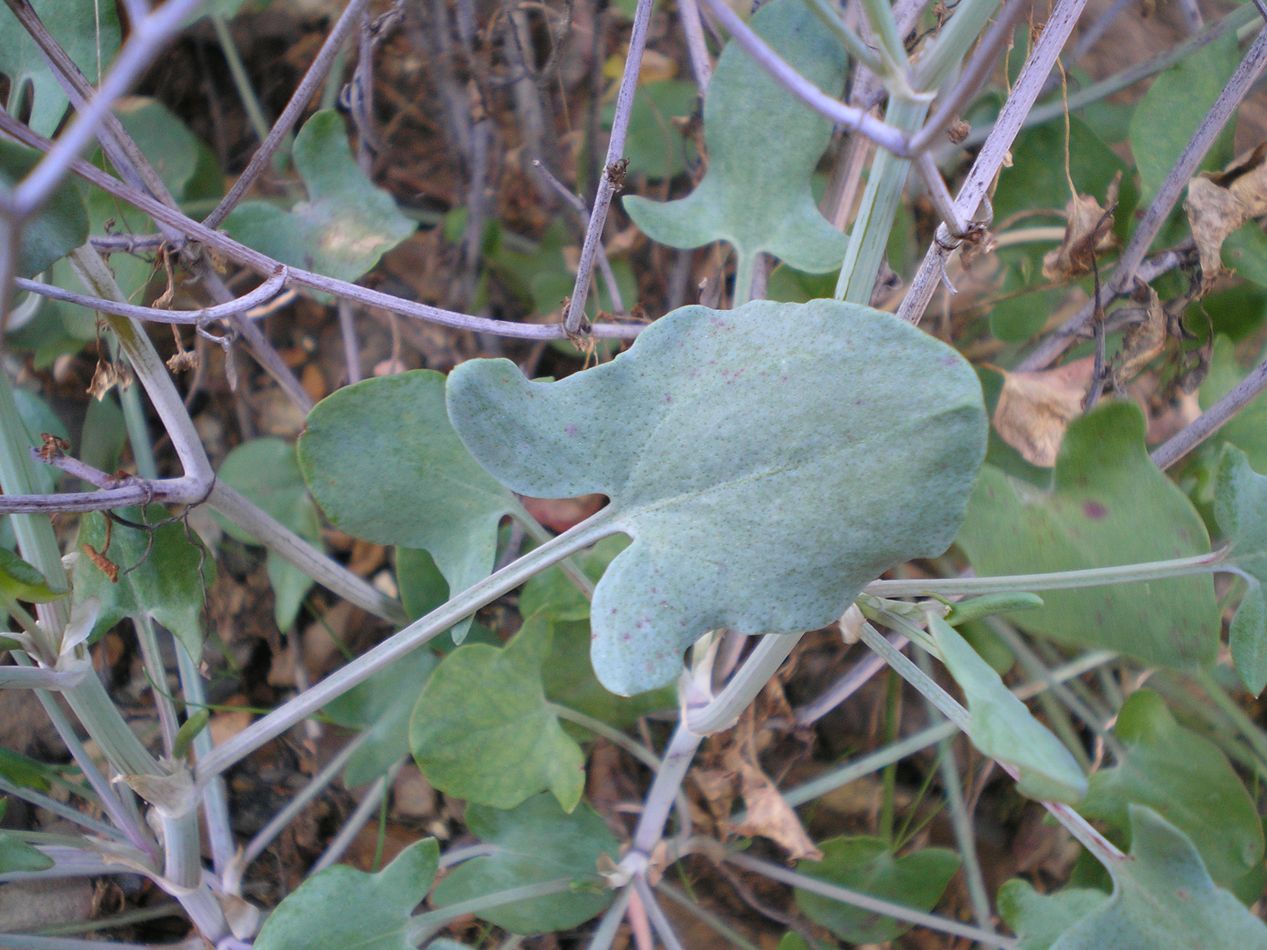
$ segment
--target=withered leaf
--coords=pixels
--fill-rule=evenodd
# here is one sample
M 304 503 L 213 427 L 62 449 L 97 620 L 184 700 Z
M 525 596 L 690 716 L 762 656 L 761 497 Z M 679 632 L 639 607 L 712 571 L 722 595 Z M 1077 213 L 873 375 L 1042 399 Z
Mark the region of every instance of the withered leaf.
M 1168 318 L 1157 294 L 1149 285 L 1139 284 L 1133 297 L 1139 303 L 1137 320 L 1129 325 L 1124 334 L 1122 347 L 1116 359 L 1115 379 L 1120 384 L 1136 376 L 1165 349 L 1168 336 Z
M 992 421 L 999 436 L 1032 464 L 1043 467 L 1054 467 L 1063 436 L 1070 422 L 1081 414 L 1083 401 L 1091 384 L 1094 371 L 1094 357 L 1086 357 L 1049 370 L 1026 372 L 1001 371 L 1004 381 L 994 412 Z
M 1225 239 L 1251 218 L 1267 213 L 1267 143 L 1262 143 L 1250 152 L 1239 157 L 1219 172 L 1203 174 L 1190 180 L 1185 207 L 1198 251 L 1202 272 L 1201 294 L 1207 293 L 1216 278 L 1224 272 L 1220 250 Z
M 1043 276 L 1049 280 L 1063 280 L 1090 272 L 1098 253 L 1111 247 L 1114 242 L 1112 228 L 1114 221 L 1113 212 L 1116 207 L 1121 176 L 1120 171 L 1107 188 L 1105 207 L 1101 206 L 1095 198 L 1089 195 L 1075 195 L 1066 206 L 1066 230 L 1061 245 L 1043 257 Z

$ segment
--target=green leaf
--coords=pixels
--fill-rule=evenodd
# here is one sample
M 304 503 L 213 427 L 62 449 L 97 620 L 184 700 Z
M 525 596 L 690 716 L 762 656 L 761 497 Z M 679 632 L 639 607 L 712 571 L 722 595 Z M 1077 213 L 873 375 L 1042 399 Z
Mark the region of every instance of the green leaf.
M 586 804 L 565 815 L 551 797 L 541 794 L 506 812 L 479 805 L 469 805 L 465 814 L 468 830 L 492 848 L 492 854 L 460 863 L 437 886 L 431 900 L 437 909 L 518 887 L 565 878 L 574 880 L 571 891 L 492 907 L 475 912 L 479 918 L 513 933 L 530 934 L 570 929 L 600 914 L 612 900 L 612 893 L 604 889 L 596 870 L 600 855 L 619 858 L 619 844 L 600 817 Z
M 542 683 L 542 662 L 549 647 L 549 629 L 541 636 L 517 636 L 501 649 L 479 643 L 460 647 L 442 661 L 425 686 L 415 705 L 409 729 L 409 745 L 421 771 L 436 788 L 455 796 L 499 808 L 513 808 L 542 790 L 551 791 L 565 811 L 571 812 L 580 800 L 584 784 L 584 757 L 577 743 L 562 730 L 556 714 L 548 707 Z
M 420 840 L 402 851 L 390 865 L 373 875 L 345 866 L 333 866 L 309 878 L 270 914 L 254 944 L 255 950 L 292 950 L 299 947 L 311 950 L 411 950 L 416 944 L 408 938 L 411 912 L 425 898 L 438 869 L 439 849 L 435 838 Z
M 692 82 L 671 79 L 638 86 L 630 114 L 625 151 L 631 174 L 643 174 L 652 180 L 672 178 L 686 170 L 688 155 L 694 155 L 694 149 L 673 122 L 675 118 L 690 116 L 696 106 L 698 87 Z M 611 103 L 603 109 L 604 127 L 610 129 L 616 105 Z
M 1065 435 L 1048 491 L 1043 491 L 986 465 L 978 479 L 958 542 L 980 576 L 1065 571 L 1177 558 L 1210 551 L 1205 525 L 1185 495 L 1152 465 L 1144 444 L 1144 419 L 1135 404 L 1114 401 L 1073 422 Z M 1157 665 L 1185 668 L 1213 661 L 1218 645 L 1219 619 L 1209 574 L 1159 581 L 1043 592 L 1044 606 L 1016 614 L 1013 622 L 1027 630 L 1068 644 L 1119 651 Z
M 453 592 L 460 592 L 491 573 L 496 555 L 498 522 L 506 515 L 523 516 L 513 495 L 480 468 L 455 433 L 446 413 L 443 375 L 428 369 L 369 380 L 336 391 L 313 408 L 298 444 L 299 464 L 310 491 L 331 522 L 343 531 L 376 543 L 428 550 Z M 467 620 L 454 627 L 454 641 L 460 642 L 471 622 Z
M 552 622 L 586 621 L 590 620 L 590 602 L 560 568 L 554 567 L 534 576 L 523 586 L 518 603 L 519 611 L 524 620 L 542 611 Z M 589 550 L 573 559 L 590 579 L 597 582 L 615 557 L 628 546 L 628 540 L 618 535 L 602 539 Z
M 133 523 L 158 525 L 145 531 L 115 522 L 110 530 L 108 551 L 106 517 L 97 511 L 81 519 L 77 547 L 79 554 L 72 573 L 75 604 L 94 596 L 102 604 L 93 635 L 101 634 L 127 616 L 146 614 L 172 632 L 195 661 L 201 657 L 203 637 L 202 614 L 206 585 L 214 574 L 214 560 L 194 534 L 179 520 L 171 521 L 162 505 L 151 505 L 144 520 L 138 508 L 123 509 L 119 514 Z M 112 581 L 84 551 L 86 545 L 101 553 L 120 570 L 117 581 Z
M 1213 436 L 1214 440 L 1235 445 L 1247 454 L 1251 465 L 1258 470 L 1267 470 L 1267 395 L 1260 394 L 1237 413 Z M 1238 359 L 1235 344 L 1225 336 L 1218 336 L 1215 341 L 1209 373 L 1199 391 L 1199 400 L 1202 411 L 1207 410 L 1237 385 L 1246 376 L 1246 369 Z M 1258 359 L 1267 354 L 1257 353 Z
M 891 315 L 834 300 L 786 305 L 759 300 L 732 312 L 689 306 L 660 319 L 614 360 L 555 383 L 530 383 L 509 360 L 477 360 L 462 364 L 449 376 L 448 399 L 452 424 L 479 462 L 515 491 L 539 497 L 568 497 L 595 491 L 609 495 L 608 526 L 635 539 L 610 565 L 594 592 L 592 657 L 600 682 L 614 693 L 629 695 L 666 685 L 680 673 L 683 651 L 707 630 L 723 626 L 747 634 L 812 630 L 837 620 L 865 584 L 896 563 L 941 552 L 957 530 L 965 499 L 985 449 L 984 413 L 976 375 L 955 351 Z
M 324 711 L 338 725 L 369 731 L 369 736 L 348 761 L 343 772 L 344 784 L 349 787 L 363 785 L 386 773 L 391 766 L 410 753 L 409 730 L 411 714 L 419 695 L 439 661 L 425 648 L 414 651 L 330 703 Z
M 236 239 L 284 263 L 348 281 L 355 281 L 376 265 L 382 254 L 399 244 L 415 230 L 415 224 L 399 212 L 391 196 L 368 180 L 353 159 L 342 119 L 332 110 L 314 113 L 295 138 L 293 153 L 295 167 L 305 184 L 309 198 L 288 211 L 261 201 L 245 202 L 227 217 L 222 228 Z
M 57 773 L 44 763 L 7 749 L 0 748 L 0 776 L 11 784 L 43 792 L 47 792 L 51 786 L 49 779 Z
M 10 551 L 0 548 L 0 604 L 7 600 L 34 603 L 47 603 L 65 595 L 66 591 L 52 588 L 42 574 L 33 566 Z
M 0 833 L 0 875 L 15 872 L 35 872 L 47 870 L 54 866 L 54 860 L 44 853 L 20 839 L 17 835 L 9 833 Z
M 1074 896 L 1039 897 L 1021 882 L 1009 882 L 1007 900 L 1000 899 L 1000 908 L 1013 928 L 1025 936 L 1025 950 L 1050 947 L 1054 950 L 1101 950 L 1105 948 L 1192 948 L 1196 950 L 1236 950 L 1267 945 L 1267 925 L 1253 915 L 1229 892 L 1220 888 L 1210 878 L 1195 847 L 1186 835 L 1145 806 L 1131 805 L 1129 811 L 1132 845 L 1128 859 L 1111 862 L 1108 867 L 1114 882 L 1114 893 L 1096 903 L 1086 891 Z M 1070 922 L 1066 930 L 1056 931 L 1062 917 Z
M 800 270 L 819 274 L 838 266 L 843 258 L 845 239 L 819 212 L 809 187 L 812 174 L 831 138 L 831 125 L 771 79 L 736 43 L 730 42 L 721 53 L 704 101 L 704 131 L 709 163 L 705 177 L 688 197 L 662 205 L 633 195 L 624 199 L 624 206 L 636 225 L 656 241 L 678 248 L 694 248 L 719 239 L 733 244 L 741 261 L 752 262 L 760 252 L 773 254 Z M 751 28 L 816 86 L 832 95 L 840 93 L 845 73 L 846 55 L 802 0 L 773 0 L 752 16 Z
M 991 594 L 968 598 L 952 604 L 944 619 L 949 626 L 957 627 L 990 616 L 1041 607 L 1043 603 L 1042 598 L 1035 594 L 1023 592 Z
M 1220 251 L 1224 265 L 1241 277 L 1261 287 L 1267 285 L 1267 236 L 1258 223 L 1251 221 L 1235 231 L 1226 238 Z
M 0 10 L 0 72 L 9 79 L 8 97 L 3 108 L 13 114 L 20 114 L 19 104 L 25 100 L 30 102 L 29 126 L 41 135 L 51 137 L 66 111 L 69 101 L 61 86 L 51 71 L 38 47 L 6 6 Z M 90 81 L 95 85 L 105 73 L 120 44 L 120 27 L 115 3 L 111 0 L 30 0 L 31 5 L 51 34 Z
M 1080 767 L 1067 748 L 1031 714 L 1026 706 L 1007 689 L 997 672 L 945 621 L 935 617 L 930 619 L 929 627 L 948 670 L 964 692 L 971 717 L 968 733 L 974 745 L 984 754 L 1016 769 L 1020 793 L 1039 800 L 1053 800 L 1076 804 L 1087 791 L 1087 782 Z
M 922 911 L 932 910 L 960 865 L 959 857 L 950 850 L 930 848 L 897 858 L 887 842 L 879 837 L 835 837 L 819 844 L 825 858 L 820 862 L 801 861 L 796 869 L 807 876 Z M 909 930 L 911 925 L 798 888 L 793 891 L 798 908 L 813 921 L 849 943 L 872 944 L 894 940 Z
M 1267 685 L 1267 607 L 1264 603 L 1262 585 L 1267 579 L 1267 478 L 1254 471 L 1246 454 L 1231 444 L 1223 449 L 1216 478 L 1215 499 L 1215 516 L 1219 527 L 1230 543 L 1230 560 L 1248 575 L 1248 587 L 1231 625 L 1230 636 L 1234 662 L 1246 688 L 1257 697 Z
M 588 621 L 553 621 L 543 612 L 530 616 L 516 636 L 546 639 L 545 658 L 541 668 L 542 684 L 548 700 L 606 723 L 616 728 L 632 726 L 642 716 L 658 711 L 673 710 L 678 705 L 676 688 L 669 687 L 625 697 L 610 693 L 596 678 L 588 654 L 590 629 Z M 565 721 L 564 726 L 570 733 L 588 736 L 581 726 Z
M 1128 826 L 1128 804 L 1146 805 L 1189 837 L 1198 849 L 1213 880 L 1226 885 L 1243 877 L 1262 862 L 1264 850 L 1263 830 L 1253 800 L 1225 756 L 1212 742 L 1178 724 L 1159 695 L 1146 689 L 1132 694 L 1120 711 L 1113 731 L 1125 749 L 1125 755 L 1116 767 L 1099 771 L 1091 777 L 1090 790 L 1080 809 L 1087 817 L 1105 820 L 1124 831 Z
M 1017 933 L 1019 940 L 1018 950 L 1049 950 L 1062 933 L 1083 917 L 1099 908 L 1110 899 L 1105 892 L 1091 888 L 1067 887 L 1053 895 L 1041 895 L 1025 880 L 1013 879 L 1002 884 L 998 894 L 999 913 L 1007 924 Z
M 1142 200 L 1151 200 L 1241 60 L 1237 39 L 1233 32 L 1227 32 L 1160 74 L 1135 108 L 1131 121 L 1129 139 L 1143 187 Z M 1234 123 L 1229 123 L 1201 163 L 1201 169 L 1220 168 L 1231 158 Z
M 29 277 L 48 269 L 53 263 L 84 243 L 88 238 L 89 219 L 80 194 L 73 182 L 68 181 L 57 188 L 38 213 L 24 224 L 21 235 L 17 275 Z M 12 188 L 39 162 L 40 154 L 8 140 L 0 140 L 0 187 Z M 7 27 L 9 33 L 20 33 L 25 38 L 25 31 L 19 26 Z M 9 14 L 7 8 L 0 8 L 0 24 Z M 0 47 L 4 45 L 6 29 L 0 28 Z
M 218 477 L 242 494 L 276 520 L 324 551 L 318 513 L 309 495 L 292 444 L 278 438 L 260 438 L 243 443 L 230 452 L 218 472 Z M 312 578 L 270 549 L 267 556 L 267 570 L 275 596 L 274 613 L 279 630 L 285 631 L 293 625 L 299 613 L 304 598 L 313 585 Z M 216 517 L 227 533 L 245 543 L 258 544 L 257 540 L 227 519 Z

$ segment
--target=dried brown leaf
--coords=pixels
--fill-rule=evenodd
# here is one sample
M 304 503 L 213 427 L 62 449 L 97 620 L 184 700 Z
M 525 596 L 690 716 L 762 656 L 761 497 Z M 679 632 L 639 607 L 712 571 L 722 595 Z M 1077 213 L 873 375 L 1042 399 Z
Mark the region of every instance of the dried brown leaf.
M 1049 280 L 1063 280 L 1090 272 L 1098 253 L 1111 247 L 1114 242 L 1112 227 L 1114 222 L 1113 211 L 1116 207 L 1121 176 L 1120 171 L 1110 184 L 1106 194 L 1106 206 L 1101 206 L 1095 198 L 1089 195 L 1078 195 L 1071 199 L 1066 208 L 1066 230 L 1061 245 L 1043 257 L 1043 276 Z
M 1135 377 L 1154 359 L 1164 351 L 1169 336 L 1167 315 L 1156 292 L 1149 286 L 1140 284 L 1134 296 L 1140 305 L 1136 321 L 1128 326 L 1124 334 L 1122 347 L 1116 359 L 1115 379 L 1120 384 Z
M 750 707 L 732 732 L 732 743 L 723 758 L 726 767 L 738 776 L 741 794 L 747 809 L 746 819 L 734 829 L 737 834 L 765 837 L 782 847 L 793 860 L 822 860 L 822 855 L 803 828 L 795 812 L 760 766 L 757 757 L 754 729 L 755 718 Z
M 1267 143 L 1262 143 L 1250 152 L 1239 157 L 1219 172 L 1203 174 L 1190 180 L 1185 207 L 1198 251 L 1202 272 L 1202 293 L 1207 293 L 1215 279 L 1224 272 L 1221 256 L 1221 247 L 1226 238 L 1252 218 L 1267 213 Z
M 1044 467 L 1054 466 L 1063 436 L 1070 422 L 1081 414 L 1083 401 L 1092 382 L 1094 357 L 1086 357 L 1049 370 L 1029 372 L 1002 372 L 1004 382 L 993 416 L 993 424 L 1000 437 L 1032 464 Z

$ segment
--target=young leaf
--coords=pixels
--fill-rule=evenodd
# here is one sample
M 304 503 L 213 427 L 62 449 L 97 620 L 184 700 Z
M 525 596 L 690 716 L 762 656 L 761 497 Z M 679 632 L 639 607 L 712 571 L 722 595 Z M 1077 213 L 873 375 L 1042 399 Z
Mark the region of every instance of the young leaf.
M 71 181 L 60 186 L 35 216 L 26 222 L 22 230 L 17 272 L 18 276 L 32 276 L 47 269 L 55 262 L 86 241 L 88 235 L 89 219 L 79 192 Z M 15 185 L 33 169 L 40 159 L 39 153 L 12 142 L 0 139 L 0 187 L 9 188 Z M 9 32 L 26 34 L 20 26 L 9 27 Z M 4 43 L 5 30 L 0 28 L 0 44 Z M 9 13 L 5 8 L 0 11 L 0 20 Z
M 946 849 L 930 848 L 898 858 L 884 839 L 860 836 L 832 838 L 820 844 L 824 857 L 821 862 L 799 862 L 798 871 L 814 878 L 922 911 L 930 910 L 937 904 L 960 863 L 958 855 Z M 847 942 L 858 944 L 876 944 L 894 940 L 909 930 L 911 925 L 804 890 L 796 889 L 794 893 L 798 908 L 813 921 Z
M 1267 925 L 1250 913 L 1231 893 L 1218 887 L 1211 879 L 1189 837 L 1146 807 L 1132 804 L 1129 809 L 1132 845 L 1129 857 L 1108 865 L 1114 884 L 1113 894 L 1093 901 L 1094 892 L 1080 891 L 1074 896 L 1039 897 L 1024 882 L 1009 882 L 999 904 L 1010 926 L 1025 937 L 1022 947 L 1058 950 L 1098 950 L 1109 947 L 1165 947 L 1224 948 L 1228 950 L 1267 945 Z M 1062 917 L 1068 921 L 1067 928 L 1057 931 Z
M 433 785 L 448 794 L 501 809 L 513 808 L 542 790 L 551 791 L 565 811 L 571 812 L 580 800 L 584 783 L 584 757 L 578 745 L 563 731 L 555 713 L 548 707 L 542 684 L 541 664 L 549 645 L 548 630 L 544 636 L 516 636 L 503 649 L 476 643 L 458 648 L 441 662 L 419 695 L 409 727 L 409 744 L 420 769 Z
M 286 211 L 265 201 L 244 202 L 225 219 L 223 229 L 236 239 L 284 263 L 313 270 L 332 277 L 354 281 L 376 265 L 382 254 L 399 244 L 416 229 L 413 222 L 400 213 L 390 195 L 368 180 L 352 157 L 343 120 L 332 109 L 314 113 L 295 138 L 293 149 L 294 164 L 306 187 L 309 199 Z
M 1128 140 L 1139 171 L 1144 201 L 1151 200 L 1241 60 L 1238 44 L 1234 33 L 1228 32 L 1216 38 L 1159 75 L 1136 107 L 1131 120 Z M 1229 123 L 1201 164 L 1201 168 L 1218 168 L 1231 158 L 1234 123 Z
M 30 110 L 29 126 L 41 135 L 52 136 L 70 103 L 60 84 L 48 66 L 39 48 L 7 7 L 0 10 L 0 72 L 9 79 L 8 96 L 3 108 L 14 115 L 19 114 L 21 102 L 29 96 Z M 53 36 L 85 75 L 94 83 L 103 76 L 120 44 L 120 27 L 115 2 L 107 0 L 30 0 L 30 4 Z
M 985 416 L 976 375 L 955 351 L 891 315 L 834 300 L 784 305 L 759 300 L 732 312 L 687 306 L 659 320 L 615 360 L 555 383 L 531 383 L 506 359 L 465 362 L 449 376 L 448 401 L 452 424 L 477 460 L 515 491 L 539 497 L 568 497 L 596 491 L 610 496 L 606 525 L 635 539 L 610 565 L 594 593 L 592 657 L 600 683 L 624 696 L 669 684 L 682 669 L 682 653 L 706 630 L 724 626 L 746 634 L 814 629 L 838 619 L 864 585 L 897 562 L 940 553 L 953 537 L 985 447 Z
M 409 726 L 411 714 L 420 693 L 438 663 L 437 658 L 427 650 L 415 650 L 329 704 L 324 711 L 338 725 L 369 731 L 369 736 L 348 761 L 343 772 L 344 784 L 349 787 L 363 785 L 386 773 L 390 767 L 409 753 Z
M 558 894 L 496 906 L 475 912 L 479 918 L 516 934 L 530 934 L 571 929 L 601 913 L 613 898 L 595 872 L 601 855 L 619 858 L 619 844 L 600 817 L 584 803 L 566 815 L 549 795 L 538 795 L 508 812 L 470 804 L 465 814 L 468 829 L 492 849 L 491 855 L 478 857 L 457 866 L 437 885 L 431 901 L 437 909 L 522 886 L 565 878 L 573 879 L 573 888 Z
M 1145 562 L 1208 552 L 1206 527 L 1186 496 L 1152 465 L 1144 445 L 1144 418 L 1134 403 L 1113 402 L 1070 424 L 1061 447 L 1049 489 L 1044 492 L 986 465 L 977 481 L 958 542 L 980 575 L 1039 573 Z M 1147 583 L 1140 582 L 1073 590 L 1044 591 L 1042 608 L 1016 614 L 1015 623 L 1032 632 L 1075 645 L 1114 650 L 1163 666 L 1188 667 L 1211 662 L 1217 649 L 1219 623 L 1209 574 Z
M 414 843 L 400 853 L 393 862 L 376 874 L 368 874 L 347 866 L 333 866 L 309 878 L 270 914 L 254 944 L 255 950 L 290 950 L 300 947 L 310 950 L 412 950 L 416 943 L 408 938 L 411 912 L 425 897 L 438 869 L 439 849 L 435 839 L 429 838 Z
M 54 866 L 55 861 L 43 852 L 28 844 L 12 833 L 0 833 L 0 874 L 7 874 L 15 872 L 35 872 L 47 870 Z
M 1077 803 L 1087 791 L 1087 782 L 1080 767 L 1067 748 L 1029 712 L 1026 706 L 1007 689 L 997 672 L 945 621 L 934 617 L 929 627 L 946 667 L 965 694 L 971 718 L 969 737 L 982 753 L 1016 769 L 1019 774 L 1018 790 L 1031 798 Z
M 1267 609 L 1264 605 L 1262 584 L 1267 581 L 1267 478 L 1254 471 L 1246 454 L 1234 446 L 1226 445 L 1221 458 L 1216 481 L 1215 514 L 1218 525 L 1231 544 L 1231 560 L 1249 575 L 1249 585 L 1231 625 L 1230 642 L 1235 665 L 1247 689 L 1256 696 L 1267 686 Z
M 480 468 L 454 432 L 445 409 L 444 375 L 426 369 L 369 380 L 336 391 L 311 410 L 298 445 L 299 464 L 310 491 L 332 523 L 346 532 L 376 543 L 428 550 L 453 592 L 461 591 L 491 573 L 496 552 L 498 523 L 504 516 L 521 512 L 512 494 Z M 458 643 L 470 625 L 469 619 L 453 628 Z
M 1146 805 L 1189 837 L 1197 848 L 1213 880 L 1225 886 L 1243 877 L 1263 861 L 1264 835 L 1253 800 L 1223 753 L 1212 742 L 1182 727 L 1169 712 L 1160 696 L 1146 689 L 1132 694 L 1120 711 L 1113 731 L 1127 752 L 1116 767 L 1099 771 L 1091 777 L 1089 792 L 1079 810 L 1088 817 L 1102 819 L 1125 831 L 1128 824 L 1128 804 Z
M 310 498 L 292 444 L 278 438 L 259 438 L 244 443 L 231 450 L 218 472 L 218 477 L 241 493 L 279 522 L 319 548 L 323 548 L 319 518 L 314 504 Z M 297 618 L 303 599 L 314 583 L 306 574 L 270 550 L 267 556 L 267 571 L 275 595 L 274 614 L 279 630 L 288 630 Z M 228 534 L 245 543 L 258 544 L 257 540 L 226 519 L 217 518 Z
M 810 178 L 831 137 L 831 124 L 782 88 L 733 41 L 722 51 L 704 101 L 704 128 L 709 164 L 703 180 L 688 197 L 664 205 L 631 195 L 623 203 L 634 222 L 655 241 L 679 248 L 693 248 L 721 239 L 734 245 L 740 262 L 739 274 L 749 273 L 757 254 L 766 251 L 800 270 L 819 274 L 838 266 L 844 254 L 844 237 L 819 213 L 810 188 Z M 752 16 L 751 28 L 820 89 L 836 95 L 843 85 L 846 55 L 802 0 L 773 0 Z
M 43 575 L 34 567 L 9 550 L 0 548 L 0 604 L 7 600 L 35 603 L 45 603 L 55 600 L 66 593 L 50 587 Z
M 81 519 L 73 577 L 74 600 L 78 604 L 92 596 L 102 604 L 93 635 L 104 632 L 125 617 L 145 613 L 172 632 L 195 661 L 201 657 L 203 635 L 202 614 L 206 584 L 214 574 L 214 560 L 181 521 L 169 521 L 166 509 L 153 504 L 143 517 L 139 509 L 123 509 L 121 516 L 136 524 L 158 525 L 144 530 L 115 523 L 110 528 L 108 549 L 106 517 L 96 511 Z M 106 571 L 118 573 L 114 579 Z

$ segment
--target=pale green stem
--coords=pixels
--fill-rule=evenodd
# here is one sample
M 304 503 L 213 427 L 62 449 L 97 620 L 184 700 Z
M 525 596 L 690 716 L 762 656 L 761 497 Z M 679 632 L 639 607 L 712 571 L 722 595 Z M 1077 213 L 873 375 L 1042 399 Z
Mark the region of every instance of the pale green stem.
M 758 253 L 736 250 L 736 266 L 732 298 L 732 308 L 737 309 L 750 301 L 751 294 Z
M 139 477 L 151 480 L 158 478 L 158 471 L 152 448 L 148 426 L 139 392 L 135 386 L 127 386 L 119 391 L 126 430 Z
M 405 940 L 415 947 L 453 921 L 468 914 L 474 914 L 505 905 L 568 892 L 574 887 L 574 880 L 570 876 L 494 892 L 456 903 L 442 909 L 422 914 L 412 918 Z
M 668 898 L 689 914 L 716 932 L 726 941 L 725 946 L 739 950 L 759 950 L 758 946 L 745 938 L 742 934 L 732 928 L 723 920 L 663 880 L 654 886 L 656 891 Z
M 386 773 L 374 781 L 366 791 L 361 801 L 309 872 L 310 876 L 334 865 L 342 856 L 360 831 L 379 808 L 396 776 L 404 763 L 404 759 L 400 759 L 389 767 Z
M 562 560 L 558 565 L 560 569 L 585 596 L 587 600 L 592 598 L 595 587 L 594 582 L 573 558 L 569 557 Z M 525 509 L 520 504 L 513 513 L 528 535 L 538 544 L 543 544 L 555 537 Z
M 165 755 L 170 758 L 173 754 L 176 736 L 179 728 L 175 706 L 167 686 L 166 671 L 163 664 L 157 635 L 152 621 L 148 615 L 142 612 L 132 616 L 145 671 L 150 680 L 159 721 Z
M 945 799 L 962 864 L 964 876 L 977 925 L 984 930 L 992 931 L 992 910 L 976 847 L 976 841 L 971 817 L 967 812 L 961 787 L 961 777 L 952 742 L 945 738 L 939 744 L 939 767 Z M 921 651 L 917 656 L 917 662 L 923 672 L 931 677 L 931 658 Z M 928 707 L 930 719 L 936 720 L 937 709 L 930 703 Z
M 863 39 L 842 20 L 835 7 L 826 0 L 809 0 L 809 5 L 822 24 L 835 36 L 854 61 L 879 77 L 887 72 L 887 64 L 879 58 Z
M 956 595 L 1073 589 L 1173 578 L 1212 572 L 1224 561 L 1227 553 L 1224 548 L 1209 553 L 1168 560 L 1059 572 L 967 578 L 947 578 L 916 580 L 878 580 L 866 586 L 865 592 L 874 596 L 893 597 Z
M 227 792 L 224 781 L 218 777 L 204 784 L 201 797 L 214 868 L 217 874 L 224 874 L 232 861 L 235 853 L 235 843 L 230 821 Z M 207 708 L 206 696 L 202 678 L 198 665 L 178 639 L 173 638 L 183 696 L 188 707 L 203 709 Z M 211 752 L 214 744 L 210 729 L 205 728 L 193 737 L 192 747 L 196 757 L 200 760 Z
M 862 0 L 862 11 L 871 32 L 880 45 L 881 55 L 887 62 L 888 69 L 876 74 L 905 72 L 907 67 L 907 56 L 889 0 Z
M 538 547 L 459 594 L 241 732 L 200 761 L 197 772 L 200 783 L 220 773 L 264 744 L 305 719 L 345 692 L 447 630 L 453 625 L 565 557 L 583 550 L 602 538 L 620 529 L 608 508 L 590 518 Z
M 944 722 L 924 729 L 891 746 L 869 754 L 783 793 L 784 798 L 791 807 L 798 807 L 883 768 L 890 763 L 921 751 L 954 734 L 957 730 L 952 722 Z M 1065 682 L 1112 661 L 1117 655 L 1102 651 L 1089 654 L 1052 671 L 1052 682 Z M 1047 683 L 1037 681 L 1013 691 L 1018 698 L 1027 699 L 1040 694 L 1049 688 Z M 743 814 L 734 818 L 734 823 L 743 823 Z
M 82 814 L 72 807 L 35 790 L 14 784 L 0 776 L 0 792 L 22 799 L 59 817 L 76 824 L 97 835 L 122 841 L 126 840 L 118 829 Z
M 921 55 L 915 66 L 915 88 L 923 90 L 939 89 L 954 70 L 958 68 L 998 7 L 1000 0 L 964 0 L 955 9 L 954 13 L 932 42 L 931 48 Z
M 261 142 L 267 138 L 270 130 L 270 124 L 266 119 L 229 27 L 224 17 L 216 13 L 212 13 L 210 18 L 230 72 L 231 77 L 249 121 L 255 133 Z
M 688 712 L 686 726 L 700 737 L 730 728 L 740 715 L 757 696 L 800 640 L 803 634 L 768 634 L 763 636 L 745 662 L 713 700 L 697 711 Z
M 546 700 L 544 708 L 560 718 L 573 723 L 617 745 L 655 773 L 662 765 L 660 758 L 647 748 L 623 733 L 604 722 L 581 712 Z
M 871 168 L 861 203 L 851 230 L 835 293 L 837 299 L 869 305 L 911 164 L 910 160 L 880 149 Z M 920 127 L 928 111 L 929 103 L 895 98 L 890 101 L 885 120 L 887 124 L 905 133 L 913 132 Z
M 609 950 L 618 934 L 628 904 L 632 894 L 632 889 L 627 886 L 617 894 L 615 899 L 605 912 L 588 945 L 588 950 Z
M 1193 678 L 1198 682 L 1217 708 L 1228 718 L 1245 738 L 1260 759 L 1267 764 L 1267 737 L 1245 712 L 1227 693 L 1209 669 L 1201 668 L 1192 673 Z

